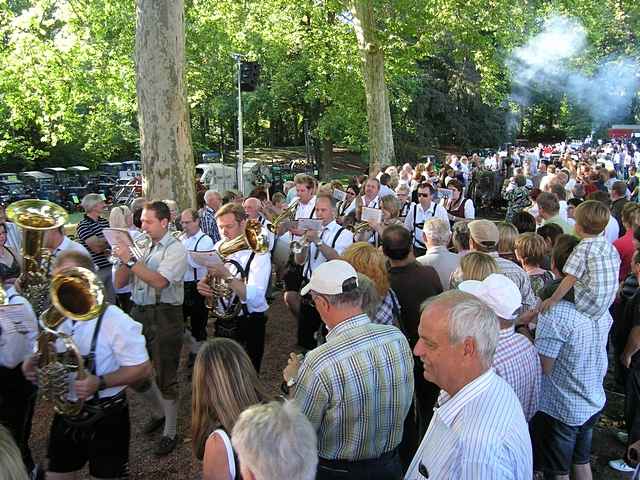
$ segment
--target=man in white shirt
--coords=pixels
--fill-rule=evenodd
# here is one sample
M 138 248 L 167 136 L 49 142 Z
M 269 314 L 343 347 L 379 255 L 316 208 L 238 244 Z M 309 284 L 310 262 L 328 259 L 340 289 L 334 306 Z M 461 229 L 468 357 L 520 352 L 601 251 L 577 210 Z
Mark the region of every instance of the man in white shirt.
M 405 219 L 404 226 L 412 233 L 414 254 L 418 258 L 426 253 L 426 246 L 423 240 L 422 230 L 424 226 L 424 222 L 431 218 L 440 218 L 447 222 L 449 221 L 448 214 L 444 207 L 432 201 L 432 196 L 435 190 L 428 182 L 424 182 L 418 186 L 418 198 L 419 202 L 411 206 Z
M 292 205 L 297 201 L 297 205 L 293 222 L 283 222 L 282 226 L 279 228 L 278 235 L 283 235 L 277 241 L 289 244 L 293 241 L 300 241 L 304 231 L 298 228 L 295 222 L 299 219 L 314 217 L 316 200 L 315 193 L 316 182 L 314 178 L 305 174 L 299 174 L 294 177 L 295 188 L 297 195 L 288 205 Z M 303 280 L 301 267 L 295 263 L 291 255 L 283 275 L 284 291 L 284 301 L 287 306 L 294 317 L 298 318 L 300 310 L 300 297 L 299 293 Z
M 491 367 L 498 339 L 498 322 L 495 313 L 482 301 L 468 293 L 452 290 L 426 302 L 420 318 L 419 338 L 413 353 L 420 357 L 424 365 L 426 379 L 435 383 L 442 389 L 434 414 L 425 436 L 405 476 L 406 480 L 423 478 L 469 480 L 498 478 L 526 480 L 533 478 L 532 451 L 527 423 L 518 399 L 512 389 Z
M 55 229 L 47 230 L 45 234 L 44 241 L 45 247 L 49 249 L 53 257 L 55 257 L 60 253 L 64 251 L 71 250 L 85 255 L 90 256 L 89 252 L 83 245 L 68 238 L 64 233 L 64 226 L 61 226 Z
M 262 234 L 268 239 L 269 245 L 269 251 L 273 250 L 275 240 L 275 236 L 267 227 L 270 223 L 265 216 L 261 214 L 262 208 L 262 203 L 259 198 L 249 197 L 243 201 L 243 207 L 249 220 L 258 220 L 262 226 Z
M 327 261 L 337 259 L 353 242 L 353 234 L 335 222 L 335 211 L 331 197 L 327 195 L 317 195 L 315 216 L 322 222 L 322 231 L 307 231 L 303 243 L 304 247 L 301 252 L 295 255 L 295 262 L 303 267 L 304 284 L 308 283 L 312 274 L 319 266 Z M 298 321 L 298 344 L 309 351 L 317 346 L 317 342 L 314 336 L 321 324 L 320 318 L 315 308 L 310 301 L 310 297 L 302 299 Z
M 208 312 L 203 297 L 197 293 L 197 282 L 206 276 L 207 272 L 206 268 L 194 262 L 191 256 L 187 255 L 188 267 L 184 275 L 184 287 L 183 318 L 190 318 L 191 333 L 193 340 L 189 357 L 189 366 L 193 365 L 196 355 L 207 336 L 206 328 L 208 316 Z M 201 230 L 198 214 L 194 209 L 187 209 L 182 212 L 180 219 L 184 234 L 181 241 L 187 252 L 210 251 L 214 249 L 214 241 Z
M 395 197 L 396 195 L 393 189 L 391 189 L 388 185 L 391 179 L 391 175 L 387 173 L 383 173 L 379 179 L 380 183 L 380 187 L 378 195 L 380 199 L 384 198 L 386 196 L 391 195 Z
M 229 311 L 239 304 L 239 314 L 232 318 L 223 318 L 219 316 L 216 320 L 216 335 L 234 339 L 244 347 L 255 368 L 259 372 L 264 351 L 264 347 L 268 305 L 266 299 L 266 293 L 271 273 L 271 257 L 269 253 L 260 254 L 248 249 L 244 249 L 227 256 L 225 264 L 219 264 L 208 268 L 209 275 L 224 281 L 233 292 L 230 297 L 219 299 L 214 311 L 224 310 Z M 242 205 L 231 203 L 223 206 L 217 213 L 217 222 L 222 238 L 214 247 L 216 251 L 224 243 L 235 239 L 244 234 L 247 217 Z M 201 295 L 211 298 L 214 293 L 205 277 L 198 282 L 197 289 Z
M 346 210 L 345 215 L 347 215 L 352 211 L 356 210 L 356 217 L 358 220 L 361 213 L 359 209 L 362 207 L 375 208 L 380 208 L 379 199 L 380 201 L 380 191 L 381 185 L 379 180 L 374 177 L 369 177 L 364 183 L 364 194 L 361 196 L 356 198 Z
M 420 264 L 433 267 L 438 274 L 443 290 L 448 290 L 452 273 L 457 269 L 460 263 L 460 256 L 448 250 L 448 246 L 451 236 L 449 222 L 438 218 L 433 218 L 426 221 L 424 225 L 423 232 L 424 238 L 427 248 L 426 254 L 416 259 Z

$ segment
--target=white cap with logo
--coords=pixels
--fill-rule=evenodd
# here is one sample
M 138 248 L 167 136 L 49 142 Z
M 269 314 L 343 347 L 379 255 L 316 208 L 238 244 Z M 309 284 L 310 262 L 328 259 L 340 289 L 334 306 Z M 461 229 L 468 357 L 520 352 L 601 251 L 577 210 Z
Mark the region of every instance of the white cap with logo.
M 500 274 L 491 274 L 484 281 L 470 280 L 464 281 L 458 285 L 459 290 L 472 294 L 487 304 L 499 318 L 507 320 L 514 320 L 516 317 L 515 312 L 522 306 L 522 295 L 517 285 L 510 279 L 504 275 Z
M 309 283 L 301 289 L 300 294 L 304 296 L 312 290 L 320 294 L 333 295 L 338 295 L 353 290 L 358 286 L 357 273 L 353 266 L 344 260 L 331 260 L 320 265 L 312 274 Z

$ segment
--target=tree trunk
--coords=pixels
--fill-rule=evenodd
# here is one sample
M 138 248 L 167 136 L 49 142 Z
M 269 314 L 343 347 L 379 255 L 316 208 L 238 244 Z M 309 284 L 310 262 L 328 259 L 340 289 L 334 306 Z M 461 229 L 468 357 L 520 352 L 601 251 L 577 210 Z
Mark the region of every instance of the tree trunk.
M 328 181 L 331 170 L 333 159 L 333 142 L 331 138 L 322 138 L 322 148 L 320 165 L 319 174 L 319 178 L 324 181 Z
M 189 114 L 186 102 L 184 8 L 183 0 L 137 0 L 136 47 L 135 51 L 136 63 L 138 110 L 143 178 L 143 192 L 147 199 L 174 199 L 181 209 L 195 206 L 195 167 L 193 159 Z
M 361 57 L 363 62 L 363 72 L 366 100 L 369 137 L 369 167 L 370 173 L 376 173 L 383 166 L 393 164 L 395 159 L 389 102 L 384 73 L 384 54 L 378 40 L 373 0 L 351 0 L 351 10 L 354 17 L 353 22 Z

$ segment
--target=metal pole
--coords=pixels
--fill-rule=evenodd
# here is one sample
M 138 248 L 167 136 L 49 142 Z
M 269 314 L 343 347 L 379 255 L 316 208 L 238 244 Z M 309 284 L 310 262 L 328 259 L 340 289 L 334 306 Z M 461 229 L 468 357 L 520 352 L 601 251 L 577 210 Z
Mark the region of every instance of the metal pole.
M 243 129 L 242 106 L 241 77 L 241 68 L 242 56 L 239 54 L 234 54 L 237 65 L 237 77 L 238 99 L 238 145 L 237 168 L 238 189 L 242 195 L 244 193 L 243 170 Z

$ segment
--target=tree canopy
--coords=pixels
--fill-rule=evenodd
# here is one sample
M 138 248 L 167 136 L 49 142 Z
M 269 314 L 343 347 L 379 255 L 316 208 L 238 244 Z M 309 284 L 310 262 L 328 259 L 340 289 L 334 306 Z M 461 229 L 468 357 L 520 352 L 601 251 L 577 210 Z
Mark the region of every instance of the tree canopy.
M 413 160 L 426 148 L 451 144 L 463 148 L 495 145 L 517 135 L 547 139 L 587 135 L 595 125 L 590 111 L 561 91 L 531 90 L 526 104 L 518 104 L 512 94 L 514 70 L 509 68 L 510 54 L 543 29 L 545 19 L 557 14 L 579 21 L 586 31 L 587 46 L 570 64 L 590 75 L 599 63 L 616 54 L 640 60 L 640 5 L 632 0 L 530 0 L 522 3 L 505 0 L 370 0 L 379 47 L 384 53 L 384 69 L 397 161 Z M 286 146 L 303 144 L 305 120 L 317 141 L 343 145 L 367 155 L 369 138 L 363 64 L 354 27 L 352 2 L 337 0 L 314 1 L 308 0 L 186 0 L 186 83 L 194 152 L 235 149 L 236 96 L 232 53 L 239 52 L 263 66 L 257 91 L 244 94 L 245 145 L 253 146 Z M 135 34 L 135 2 L 120 0 L 0 0 L 0 156 L 5 170 L 56 165 L 86 164 L 136 158 L 139 152 L 134 56 Z M 637 90 L 632 104 L 615 118 L 621 122 L 640 121 L 640 106 Z

